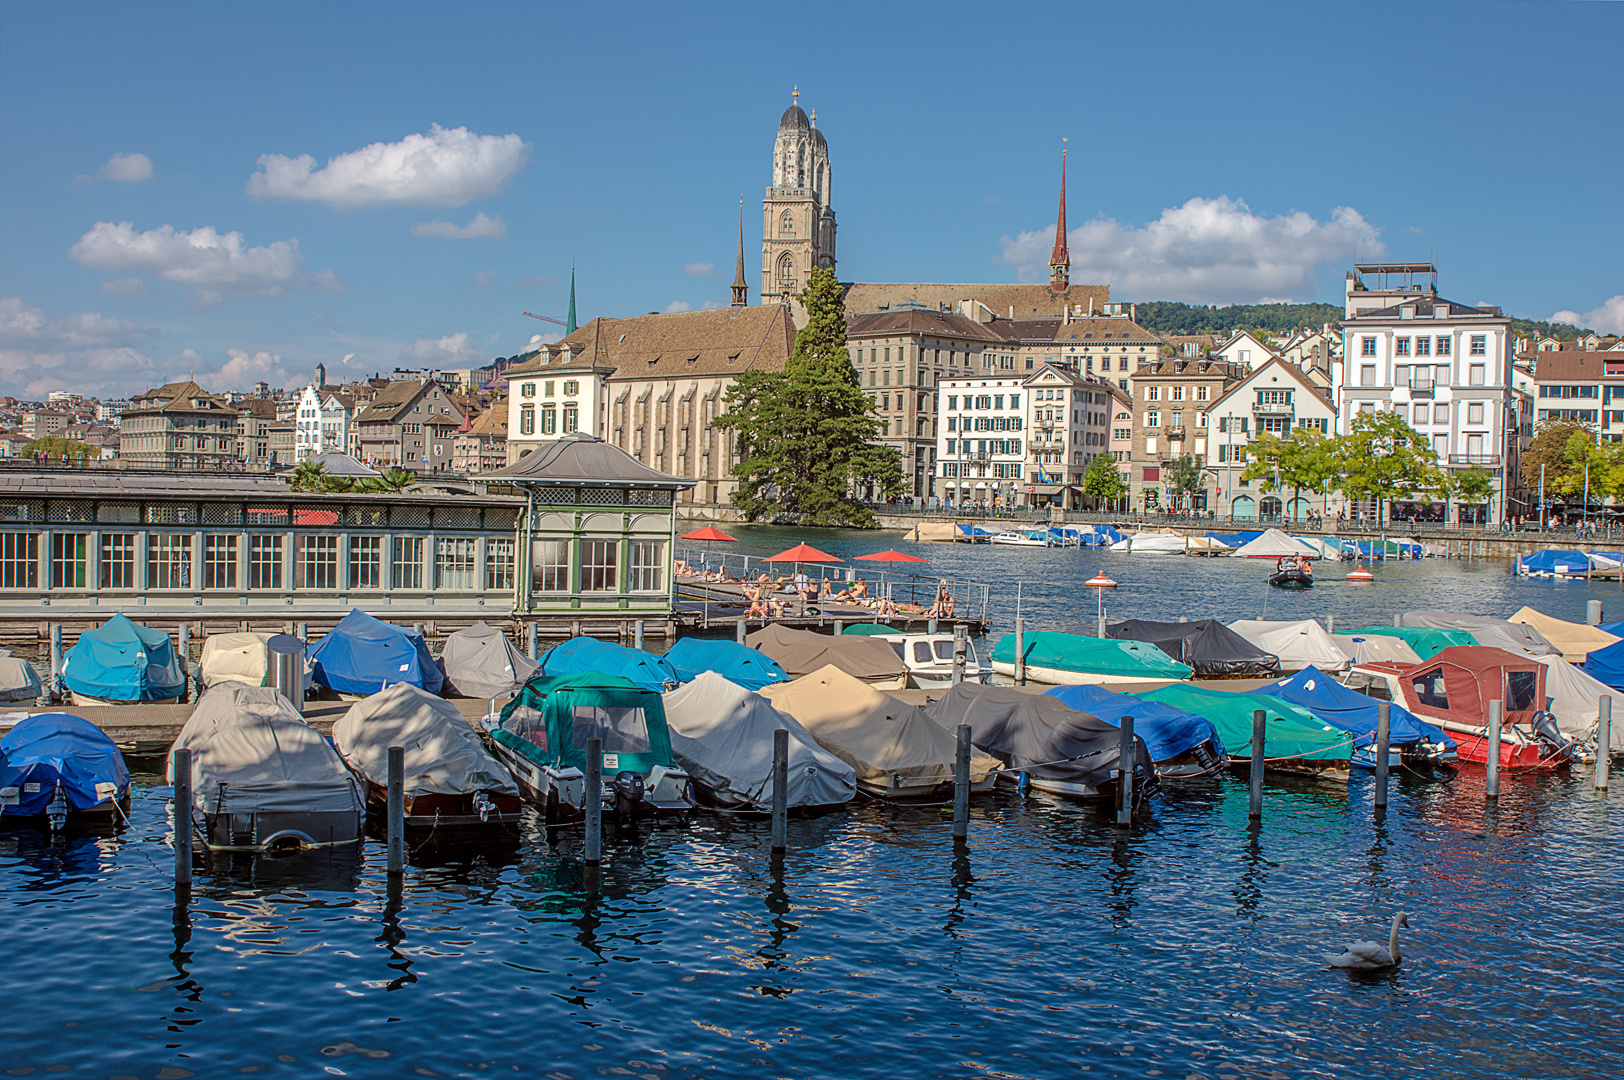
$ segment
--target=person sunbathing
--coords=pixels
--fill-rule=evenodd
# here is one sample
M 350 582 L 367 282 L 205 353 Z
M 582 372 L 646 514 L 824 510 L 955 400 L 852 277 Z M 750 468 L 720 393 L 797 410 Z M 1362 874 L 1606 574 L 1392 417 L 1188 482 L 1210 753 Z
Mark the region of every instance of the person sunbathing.
M 833 591 L 829 580 L 824 578 L 818 591 L 817 598 L 821 600 L 833 597 Z
M 677 559 L 674 564 L 674 572 L 679 577 L 684 577 L 689 576 L 691 572 L 685 560 Z
M 858 580 L 850 588 L 849 593 L 851 598 L 859 601 L 867 599 L 868 593 L 866 580 Z

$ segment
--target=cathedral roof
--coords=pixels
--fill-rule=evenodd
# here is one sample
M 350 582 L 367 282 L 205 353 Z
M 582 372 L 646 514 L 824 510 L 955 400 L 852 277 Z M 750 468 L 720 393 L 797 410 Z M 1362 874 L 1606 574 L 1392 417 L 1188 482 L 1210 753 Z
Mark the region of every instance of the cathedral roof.
M 788 130 L 811 131 L 812 127 L 805 112 L 796 104 L 792 104 L 785 112 L 781 119 L 779 130 L 781 132 Z
M 794 348 L 795 328 L 788 308 L 775 304 L 672 313 L 656 313 L 628 318 L 596 318 L 564 339 L 582 353 L 580 363 L 596 356 L 596 364 L 613 366 L 612 379 L 667 379 L 707 375 L 734 375 L 745 370 L 779 371 Z

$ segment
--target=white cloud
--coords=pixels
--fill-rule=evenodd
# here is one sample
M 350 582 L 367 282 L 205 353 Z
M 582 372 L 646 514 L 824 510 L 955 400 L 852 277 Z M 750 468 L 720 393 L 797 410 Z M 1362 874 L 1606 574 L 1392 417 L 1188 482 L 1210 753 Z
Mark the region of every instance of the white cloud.
M 686 276 L 695 277 L 714 277 L 716 273 L 716 267 L 714 263 L 702 262 L 684 264 L 683 272 Z
M 731 302 L 727 300 L 710 299 L 702 302 L 700 310 L 715 310 L 731 306 Z
M 1315 294 L 1314 268 L 1328 261 L 1347 261 L 1357 247 L 1360 256 L 1378 256 L 1385 252 L 1378 230 L 1351 207 L 1337 207 L 1324 223 L 1301 211 L 1270 218 L 1253 214 L 1245 202 L 1224 196 L 1213 199 L 1195 197 L 1179 207 L 1165 209 L 1160 218 L 1142 227 L 1125 227 L 1113 219 L 1099 218 L 1069 231 L 1068 242 L 1072 259 L 1071 281 L 1082 283 L 1108 282 L 1116 298 L 1143 300 L 1163 299 L 1217 304 L 1255 302 L 1262 296 L 1310 297 Z M 1054 231 L 1052 226 L 1002 239 L 1003 255 L 994 261 L 1016 267 L 1020 281 L 1045 281 Z
M 261 170 L 251 176 L 245 191 L 250 197 L 323 202 L 341 209 L 372 205 L 457 206 L 499 194 L 528 162 L 529 145 L 516 134 L 482 137 L 463 127 L 447 130 L 435 123 L 428 134 L 412 134 L 395 143 L 377 143 L 332 158 L 319 170 L 311 154 L 292 158 L 279 154 L 264 154 L 258 160 Z
M 152 178 L 154 174 L 152 162 L 144 153 L 115 153 L 100 169 L 97 174 L 100 179 L 129 182 L 141 182 Z
M 170 360 L 168 374 L 171 380 L 188 377 L 210 391 L 251 390 L 255 383 L 263 381 L 274 387 L 287 388 L 302 387 L 310 381 L 311 372 L 296 369 L 285 364 L 280 354 L 262 350 L 252 352 L 237 348 L 227 348 L 225 360 L 216 367 L 194 350 L 187 348 Z
M 1612 297 L 1590 312 L 1583 314 L 1570 310 L 1559 311 L 1550 316 L 1549 321 L 1569 323 L 1584 328 L 1593 329 L 1601 333 L 1624 335 L 1624 293 Z
M 451 222 L 435 220 L 416 223 L 411 226 L 410 232 L 415 236 L 447 239 L 469 239 L 482 238 L 500 240 L 505 236 L 507 229 L 506 223 L 499 216 L 491 217 L 480 210 L 466 226 L 459 226 Z
M 275 242 L 263 247 L 248 246 L 240 232 L 220 233 L 209 225 L 185 233 L 168 226 L 137 233 L 130 222 L 98 222 L 69 249 L 69 256 L 86 267 L 112 273 L 147 274 L 194 287 L 199 303 L 215 304 L 225 291 L 243 296 L 278 297 L 297 285 L 322 291 L 341 291 L 342 283 L 331 270 L 312 275 L 305 272 L 297 238 Z
M 423 367 L 461 368 L 482 366 L 488 362 L 483 350 L 471 340 L 470 334 L 462 332 L 437 339 L 421 338 L 401 350 L 399 360 Z
M 76 313 L 54 320 L 38 308 L 25 304 L 20 297 L 0 297 L 0 392 L 30 400 L 42 399 L 52 389 L 70 389 L 85 393 L 123 392 L 141 387 L 150 380 L 154 362 L 137 346 L 143 340 L 158 336 L 156 331 L 96 313 Z
M 498 283 L 498 276 L 495 271 L 487 270 L 481 272 L 475 276 L 474 282 L 478 287 L 485 288 L 495 287 Z
M 686 312 L 694 310 L 692 303 L 681 301 L 674 301 L 665 309 L 665 313 Z
M 141 277 L 129 277 L 106 281 L 99 288 L 103 294 L 128 298 L 151 298 L 163 295 L 160 291 L 153 288 Z

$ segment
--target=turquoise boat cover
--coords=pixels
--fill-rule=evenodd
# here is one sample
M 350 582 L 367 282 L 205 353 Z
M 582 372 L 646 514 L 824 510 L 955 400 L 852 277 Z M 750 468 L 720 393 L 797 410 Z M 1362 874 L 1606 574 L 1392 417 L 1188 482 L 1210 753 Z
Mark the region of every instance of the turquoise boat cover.
M 1308 710 L 1282 699 L 1255 693 L 1238 693 L 1211 689 L 1195 684 L 1181 684 L 1133 695 L 1151 701 L 1157 701 L 1208 719 L 1218 730 L 1232 759 L 1249 759 L 1252 734 L 1253 712 L 1260 709 L 1265 712 L 1265 753 L 1269 759 L 1299 759 L 1345 761 L 1352 757 L 1352 739 L 1343 731 L 1325 722 Z
M 1467 631 L 1413 627 L 1387 627 L 1377 626 L 1357 629 L 1347 632 L 1352 635 L 1383 636 L 1398 638 L 1406 642 L 1424 662 L 1443 649 L 1455 646 L 1476 646 L 1479 642 Z
M 657 692 L 673 688 L 683 681 L 672 664 L 664 658 L 643 651 L 588 637 L 578 637 L 548 650 L 540 658 L 542 676 L 574 675 L 589 672 L 595 672 L 622 677 L 639 687 Z
M 101 626 L 84 633 L 64 657 L 63 682 L 75 694 L 116 702 L 152 701 L 176 697 L 184 690 L 185 682 L 172 641 L 166 633 L 135 623 L 120 613 Z
M 631 770 L 645 775 L 657 765 L 675 766 L 661 693 L 634 684 L 630 679 L 594 671 L 570 674 L 534 677 L 506 706 L 491 737 L 543 766 L 586 768 L 586 739 L 599 736 L 605 761 L 604 779 L 607 784 L 616 772 Z
M 1190 666 L 1176 661 L 1154 645 L 1138 641 L 1103 639 L 1054 631 L 1027 631 L 1024 638 L 1025 665 L 1086 673 L 1152 679 L 1188 680 L 1194 671 Z M 991 656 L 995 663 L 1013 664 L 1015 657 L 1015 639 L 1013 634 L 1006 634 L 998 642 Z
M 761 652 L 733 641 L 718 639 L 682 638 L 665 653 L 663 658 L 683 683 L 690 682 L 706 671 L 714 672 L 746 690 L 757 690 L 774 683 L 791 681 L 789 677 L 777 663 Z

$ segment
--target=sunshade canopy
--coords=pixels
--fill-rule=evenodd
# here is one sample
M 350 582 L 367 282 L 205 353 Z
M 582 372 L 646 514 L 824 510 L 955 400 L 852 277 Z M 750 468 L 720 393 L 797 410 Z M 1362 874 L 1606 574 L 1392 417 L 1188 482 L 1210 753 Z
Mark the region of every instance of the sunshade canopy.
M 405 748 L 404 789 L 408 798 L 423 794 L 466 794 L 478 791 L 517 795 L 519 791 L 510 774 L 485 748 L 469 722 L 448 702 L 408 682 L 395 684 L 354 704 L 333 726 L 332 738 L 345 762 L 362 778 L 381 787 L 388 784 L 387 748 L 398 745 Z
M 714 542 L 737 542 L 736 538 L 712 526 L 708 526 L 680 536 L 680 539 L 697 541 Z
M 1208 619 L 1182 623 L 1171 623 L 1131 619 L 1107 625 L 1107 636 L 1114 639 L 1147 642 L 1156 646 L 1176 660 L 1193 668 L 1196 677 L 1232 676 L 1266 676 L 1280 673 L 1280 661 L 1276 656 L 1261 649 L 1215 620 Z
M 404 682 L 437 694 L 443 685 L 443 676 L 421 635 L 382 621 L 357 609 L 353 609 L 309 651 L 313 682 L 338 692 L 359 695 L 375 694 L 386 686 Z
M 1169 705 L 1126 694 L 1114 693 L 1096 684 L 1054 687 L 1046 692 L 1072 708 L 1091 713 L 1112 726 L 1120 726 L 1121 717 L 1132 715 L 1135 733 L 1144 739 L 1153 761 L 1159 762 L 1170 761 L 1206 741 L 1210 741 L 1218 755 L 1223 756 L 1224 748 L 1221 736 L 1213 724 L 1201 716 L 1181 710 Z
M 192 751 L 193 806 L 202 813 L 311 812 L 362 811 L 365 797 L 336 751 L 275 688 L 252 686 L 226 681 L 208 689 L 201 696 L 173 748 Z M 173 782 L 173 758 L 171 754 L 168 779 Z
M 1278 698 L 1248 693 L 1231 693 L 1190 684 L 1178 684 L 1134 695 L 1204 717 L 1215 725 L 1231 758 L 1247 758 L 1250 753 L 1254 710 L 1265 711 L 1265 752 L 1268 758 L 1295 758 L 1311 760 L 1346 760 L 1352 757 L 1351 737 L 1301 707 Z
M 1241 620 L 1228 624 L 1228 628 L 1263 651 L 1277 656 L 1282 670 L 1300 670 L 1312 666 L 1328 671 L 1344 671 L 1352 664 L 1352 658 L 1316 620 L 1283 621 Z
M 854 561 L 916 562 L 927 562 L 927 559 L 892 550 L 883 552 L 856 556 Z
M 1121 766 L 1121 730 L 1091 712 L 1080 711 L 1047 694 L 1035 695 L 1013 687 L 986 686 L 975 683 L 958 683 L 926 711 L 933 721 L 949 732 L 968 724 L 973 745 L 1001 761 L 1008 768 L 1027 772 L 1044 779 L 1099 788 L 1112 781 Z M 1133 754 L 1135 775 L 1148 779 L 1153 758 L 1136 729 Z
M 763 562 L 778 563 L 783 562 L 788 563 L 813 562 L 836 563 L 844 561 L 801 542 L 795 547 L 762 559 Z
M 97 628 L 84 632 L 64 658 L 63 681 L 76 694 L 108 701 L 127 702 L 149 701 L 175 697 L 184 690 L 185 680 L 172 642 L 167 633 L 139 625 L 119 613 Z
M 1029 631 L 1024 634 L 1025 665 L 1088 673 L 1152 679 L 1188 679 L 1192 673 L 1192 667 L 1173 659 L 1152 644 L 1136 641 L 1115 641 L 1053 631 Z M 1015 636 L 1007 633 L 1000 638 L 992 653 L 992 661 L 1011 665 L 1015 658 Z
M 587 739 L 600 737 L 606 780 L 619 770 L 646 774 L 657 765 L 673 766 L 674 760 L 660 692 L 639 686 L 625 678 L 592 671 L 542 677 L 533 678 L 502 711 L 500 724 L 492 737 L 542 765 L 585 769 Z
M 107 799 L 121 797 L 129 788 L 129 773 L 118 747 L 98 728 L 79 717 L 63 713 L 41 713 L 18 722 L 0 741 L 0 814 L 20 816 L 46 815 L 60 783 L 70 810 L 86 810 Z
M 1487 725 L 1490 701 L 1502 700 L 1504 723 L 1528 723 L 1545 705 L 1545 667 L 1534 658 L 1504 650 L 1474 645 L 1449 647 L 1399 675 L 1407 707 L 1420 717 L 1479 726 Z
M 578 637 L 550 649 L 541 655 L 539 674 L 545 676 L 569 676 L 593 671 L 624 678 L 643 689 L 659 692 L 676 685 L 682 680 L 671 664 L 661 657 L 647 652 L 588 637 Z
M 791 682 L 770 686 L 759 692 L 779 709 L 798 720 L 824 748 L 852 767 L 859 782 L 889 788 L 893 776 L 904 777 L 918 785 L 952 781 L 956 751 L 956 738 L 927 717 L 923 709 L 903 703 L 831 665 Z M 971 753 L 971 781 L 980 783 L 999 763 L 982 752 Z
M 854 769 L 818 745 L 810 733 L 796 720 L 777 709 L 765 698 L 712 671 L 702 672 L 691 682 L 662 696 L 674 756 L 677 762 L 711 799 L 725 806 L 763 810 L 771 809 L 773 794 L 773 734 L 779 728 L 789 732 L 786 797 L 789 807 L 827 806 L 848 802 L 857 794 Z
M 516 690 L 541 670 L 539 662 L 524 655 L 503 632 L 481 621 L 447 636 L 438 663 L 445 677 L 444 692 L 465 697 L 493 698 Z
M 1464 631 L 1471 635 L 1477 645 L 1519 652 L 1532 656 L 1556 655 L 1560 652 L 1531 625 L 1457 612 L 1430 610 L 1406 612 L 1401 617 L 1402 626 Z
M 1309 667 L 1292 676 L 1253 692 L 1285 700 L 1307 709 L 1322 720 L 1354 736 L 1356 748 L 1375 744 L 1379 704 L 1376 699 L 1347 688 L 1316 668 Z M 1390 706 L 1389 735 L 1390 745 L 1400 745 L 1424 739 L 1453 746 L 1453 741 L 1439 728 L 1422 720 L 1398 703 Z
M 882 682 L 904 678 L 908 672 L 903 661 L 886 643 L 862 637 L 832 636 L 770 624 L 746 637 L 746 644 L 770 657 L 792 678 L 810 674 L 826 666 L 832 665 L 865 682 Z
M 1393 637 L 1403 641 L 1423 660 L 1428 659 L 1443 649 L 1458 646 L 1475 646 L 1477 642 L 1470 633 L 1459 630 L 1433 629 L 1416 627 L 1397 627 L 1371 626 L 1350 631 L 1351 635 Z
M 717 639 L 681 638 L 663 656 L 682 682 L 691 682 L 707 672 L 713 672 L 752 692 L 773 683 L 789 681 L 790 676 L 773 660 L 764 653 L 733 641 Z
M 1596 627 L 1557 619 L 1525 606 L 1511 616 L 1508 622 L 1524 624 L 1538 631 L 1544 639 L 1561 652 L 1563 659 L 1571 664 L 1582 663 L 1589 652 L 1602 649 L 1621 640 L 1619 636 Z

